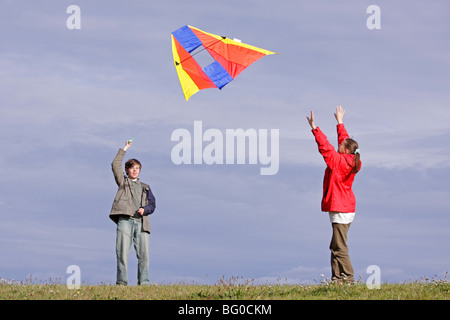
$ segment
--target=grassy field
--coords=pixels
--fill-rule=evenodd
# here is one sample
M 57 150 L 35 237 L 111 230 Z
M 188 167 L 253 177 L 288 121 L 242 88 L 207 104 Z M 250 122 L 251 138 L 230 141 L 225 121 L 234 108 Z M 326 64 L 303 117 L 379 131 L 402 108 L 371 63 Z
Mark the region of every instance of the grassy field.
M 429 279 L 399 284 L 382 284 L 380 289 L 369 289 L 364 283 L 348 284 L 339 284 L 324 280 L 317 284 L 305 285 L 290 285 L 286 284 L 264 285 L 255 285 L 252 280 L 235 278 L 229 279 L 222 279 L 213 285 L 179 284 L 153 284 L 146 286 L 87 285 L 83 285 L 78 289 L 68 289 L 66 285 L 53 283 L 35 284 L 16 282 L 0 282 L 0 300 L 449 300 L 450 285 L 447 279 Z

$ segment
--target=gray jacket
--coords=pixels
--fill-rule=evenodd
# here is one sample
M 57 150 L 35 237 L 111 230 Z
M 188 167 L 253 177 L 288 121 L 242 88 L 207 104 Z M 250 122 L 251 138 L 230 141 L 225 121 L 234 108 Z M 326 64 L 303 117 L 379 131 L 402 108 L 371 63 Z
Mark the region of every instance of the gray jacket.
M 118 190 L 115 197 L 109 217 L 117 224 L 120 216 L 133 216 L 135 212 L 135 205 L 133 199 L 133 188 L 131 184 L 131 180 L 123 173 L 122 166 L 124 156 L 126 151 L 120 148 L 112 163 L 112 169 L 115 180 L 118 186 Z M 156 205 L 155 198 L 148 184 L 141 182 L 142 190 L 141 205 L 139 206 L 145 210 L 142 219 L 142 226 L 143 230 L 150 233 L 150 222 L 149 215 L 155 211 Z

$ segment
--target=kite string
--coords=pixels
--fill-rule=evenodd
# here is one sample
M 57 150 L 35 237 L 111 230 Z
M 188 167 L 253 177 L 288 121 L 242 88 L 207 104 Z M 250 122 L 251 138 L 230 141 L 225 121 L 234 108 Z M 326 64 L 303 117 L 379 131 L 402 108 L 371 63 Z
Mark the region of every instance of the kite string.
M 151 118 L 155 115 L 157 111 L 159 111 L 166 105 L 169 100 L 174 94 L 176 90 L 176 88 L 174 87 L 171 93 L 166 96 L 167 97 L 163 99 L 158 107 L 154 109 L 152 113 L 150 114 L 150 118 Z
M 159 105 L 149 114 L 149 118 L 152 119 L 161 109 L 167 105 L 168 101 L 172 98 L 175 93 L 177 89 L 174 86 L 171 92 L 166 95 L 166 97 L 162 99 Z M 137 132 L 133 132 L 133 134 L 134 134 L 132 138 L 136 137 Z M 142 131 L 138 129 L 138 132 Z

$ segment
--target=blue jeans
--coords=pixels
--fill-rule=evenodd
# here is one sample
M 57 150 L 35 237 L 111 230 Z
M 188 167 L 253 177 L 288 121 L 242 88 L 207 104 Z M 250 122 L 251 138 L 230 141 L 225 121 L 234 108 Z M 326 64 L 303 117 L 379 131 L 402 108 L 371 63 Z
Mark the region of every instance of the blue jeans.
M 121 217 L 117 223 L 116 242 L 117 270 L 117 279 L 116 284 L 127 285 L 128 281 L 127 272 L 128 259 L 132 243 L 133 241 L 138 261 L 138 284 L 140 285 L 149 284 L 149 256 L 148 252 L 149 246 L 149 233 L 142 230 L 142 222 L 139 220 L 132 219 L 128 217 Z

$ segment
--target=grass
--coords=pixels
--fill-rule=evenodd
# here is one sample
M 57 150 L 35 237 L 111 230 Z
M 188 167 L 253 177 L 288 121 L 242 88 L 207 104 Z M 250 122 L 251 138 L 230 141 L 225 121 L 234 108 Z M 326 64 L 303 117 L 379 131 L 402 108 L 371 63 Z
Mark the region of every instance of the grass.
M 68 289 L 66 285 L 59 283 L 34 284 L 29 281 L 21 282 L 13 282 L 0 279 L 0 300 L 449 300 L 450 287 L 446 274 L 444 279 L 427 279 L 399 284 L 382 284 L 380 289 L 370 289 L 360 281 L 353 284 L 341 284 L 322 279 L 319 283 L 307 285 L 273 284 L 255 285 L 253 279 L 246 279 L 235 277 L 229 279 L 221 278 L 213 285 L 183 284 L 154 284 L 146 286 L 87 285 L 81 285 L 80 289 Z

